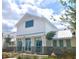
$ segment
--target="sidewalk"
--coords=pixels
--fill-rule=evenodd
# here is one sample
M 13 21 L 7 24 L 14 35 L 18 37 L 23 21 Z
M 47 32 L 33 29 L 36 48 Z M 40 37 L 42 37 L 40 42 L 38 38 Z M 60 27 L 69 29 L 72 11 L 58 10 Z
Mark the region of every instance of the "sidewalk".
M 15 58 L 4 58 L 7 59 L 17 59 Z

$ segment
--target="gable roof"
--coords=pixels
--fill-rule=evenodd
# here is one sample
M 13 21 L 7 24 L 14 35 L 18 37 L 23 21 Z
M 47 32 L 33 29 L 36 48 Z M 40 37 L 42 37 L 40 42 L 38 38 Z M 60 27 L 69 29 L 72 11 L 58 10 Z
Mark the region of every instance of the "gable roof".
M 15 26 L 17 26 L 22 22 L 26 19 L 22 19 L 25 17 L 28 18 L 29 16 L 32 17 L 43 18 L 42 16 L 37 16 L 27 13 L 25 14 L 21 17 L 21 18 L 16 24 Z
M 67 29 L 67 26 L 64 26 L 64 22 L 62 25 L 60 21 L 54 21 L 53 19 L 49 19 L 45 17 L 42 15 L 40 16 L 32 14 L 26 13 L 27 14 L 23 15 L 21 19 L 17 22 L 15 26 L 17 27 L 21 22 L 23 22 L 24 19 L 22 18 L 26 17 L 30 17 L 28 16 L 33 17 L 42 18 L 49 22 L 49 23 L 57 29 L 60 30 Z

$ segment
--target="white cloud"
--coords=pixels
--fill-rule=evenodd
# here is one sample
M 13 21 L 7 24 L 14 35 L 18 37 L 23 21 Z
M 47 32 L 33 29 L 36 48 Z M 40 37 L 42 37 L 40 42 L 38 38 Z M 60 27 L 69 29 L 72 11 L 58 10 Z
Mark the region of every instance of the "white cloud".
M 19 9 L 18 5 L 14 3 L 11 3 L 10 1 L 11 6 L 16 6 L 11 8 L 13 9 L 11 10 L 15 10 L 18 14 L 25 14 L 26 12 L 29 13 L 34 14 L 35 12 L 37 16 L 38 13 L 38 15 L 42 15 L 48 18 L 49 17 L 51 17 L 49 16 L 53 14 L 53 10 L 51 9 L 46 8 L 44 9 L 40 8 L 36 6 L 34 6 L 28 3 L 27 5 L 27 3 L 23 4 L 20 5 L 21 9 Z M 39 4 L 41 1 L 43 0 L 39 0 Z M 31 2 L 32 3 L 34 0 Z M 26 1 L 29 2 L 31 1 Z
M 13 29 L 12 28 L 11 32 L 16 32 L 17 30 L 14 26 Z
M 14 10 L 17 14 L 21 13 L 21 11 L 16 3 L 15 4 L 12 0 L 8 0 L 9 6 L 10 4 L 10 8 L 13 12 Z
M 39 4 L 44 3 L 44 0 L 19 0 L 19 4 L 20 2 L 19 6 L 18 4 L 16 4 L 15 0 L 8 0 L 8 3 L 10 7 L 12 13 L 13 12 L 14 12 L 18 14 L 18 15 L 22 15 L 26 13 L 37 14 L 35 15 L 41 16 L 42 15 L 48 19 L 50 19 L 50 18 L 52 14 L 58 21 L 59 19 L 59 15 L 53 15 L 53 14 L 54 11 L 50 8 L 51 9 L 47 8 L 42 9 L 44 8 L 39 8 L 38 5 L 41 5 Z M 14 27 L 15 23 L 16 25 L 17 20 L 11 19 L 6 19 L 8 20 L 5 19 L 1 22 L 4 24 L 8 25 L 10 27 Z M 51 1 L 53 0 L 46 0 L 45 3 L 46 4 L 53 3 L 57 1 L 58 0 L 53 1 L 55 0 Z M 10 31 L 16 31 L 16 29 L 14 28 Z M 16 15 L 15 17 L 17 17 Z M 5 11 L 4 10 L 4 12 L 5 12 Z
M 40 3 L 44 0 L 38 0 L 36 4 L 39 5 L 40 5 Z
M 28 3 L 35 4 L 35 0 L 26 0 L 28 1 L 24 0 L 23 1 L 27 4 Z
M 10 4 L 10 7 L 12 9 L 12 11 L 15 11 L 17 14 L 24 14 L 24 13 L 29 12 L 29 9 L 35 10 L 35 11 L 39 11 L 42 12 L 43 10 L 44 14 L 49 14 L 49 11 L 51 13 L 52 12 L 52 9 L 47 9 L 47 8 L 46 9 L 42 9 L 42 8 L 37 7 L 35 4 L 37 3 L 37 4 L 40 4 L 43 0 L 27 0 L 27 1 L 23 0 L 24 4 L 21 4 L 19 5 L 20 6 L 20 8 L 18 7 L 18 5 L 15 3 L 15 1 L 12 1 L 12 0 L 8 0 L 9 4 Z M 32 6 L 31 4 L 33 4 Z M 21 1 L 21 0 L 20 0 Z M 48 0 L 47 0 L 48 1 Z M 21 9 L 20 9 L 21 8 Z M 36 9 L 36 10 L 35 9 Z M 40 11 L 41 10 L 41 11 Z
M 60 14 L 62 15 L 62 14 L 66 13 L 66 10 L 62 10 Z
M 10 27 L 14 27 L 17 21 L 18 20 L 11 20 L 13 19 L 10 20 L 4 19 L 3 18 L 2 23 L 5 24 Z
M 35 15 L 41 16 L 42 15 L 48 19 L 48 20 L 53 21 L 49 19 L 51 18 L 51 14 L 57 21 L 60 21 L 60 17 L 59 19 L 60 15 L 56 15 L 52 13 L 55 12 L 51 9 L 47 8 L 42 9 L 44 8 L 40 8 L 35 5 L 34 6 L 35 2 L 39 2 L 39 4 L 44 0 L 37 0 L 39 1 L 31 0 L 33 1 L 27 0 L 28 1 L 23 0 L 24 4 L 20 4 L 19 7 L 20 5 L 20 10 L 18 6 L 15 2 L 12 2 L 10 1 L 11 6 L 15 6 L 15 7 L 11 9 L 14 10 L 19 14 L 21 15 L 22 14 L 29 13 Z M 53 1 L 50 0 L 52 3 L 57 2 L 55 1 L 57 0 Z M 63 11 L 61 14 L 63 14 L 65 12 Z M 47 1 L 49 1 L 47 0 L 45 0 Z M 33 4 L 33 5 L 32 6 L 32 4 Z
M 57 21 L 61 21 L 60 17 L 62 16 L 60 15 L 55 15 L 57 14 L 53 15 L 53 16 Z

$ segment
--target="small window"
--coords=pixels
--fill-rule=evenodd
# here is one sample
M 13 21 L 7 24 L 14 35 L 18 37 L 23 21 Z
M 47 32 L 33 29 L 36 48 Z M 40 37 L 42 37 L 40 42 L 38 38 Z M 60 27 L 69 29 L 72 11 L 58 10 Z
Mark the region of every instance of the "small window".
M 25 25 L 26 28 L 34 26 L 33 25 L 33 20 L 29 20 L 31 21 L 27 21 L 26 20 Z
M 67 39 L 66 42 L 67 47 L 71 47 L 71 43 L 70 39 Z
M 59 40 L 59 43 L 60 47 L 63 47 L 63 40 Z

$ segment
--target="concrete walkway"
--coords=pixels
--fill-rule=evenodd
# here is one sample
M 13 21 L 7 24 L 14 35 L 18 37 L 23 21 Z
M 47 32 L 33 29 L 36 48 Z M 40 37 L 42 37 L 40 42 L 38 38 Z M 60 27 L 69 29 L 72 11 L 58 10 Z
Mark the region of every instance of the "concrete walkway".
M 4 58 L 7 59 L 17 59 L 15 58 Z

